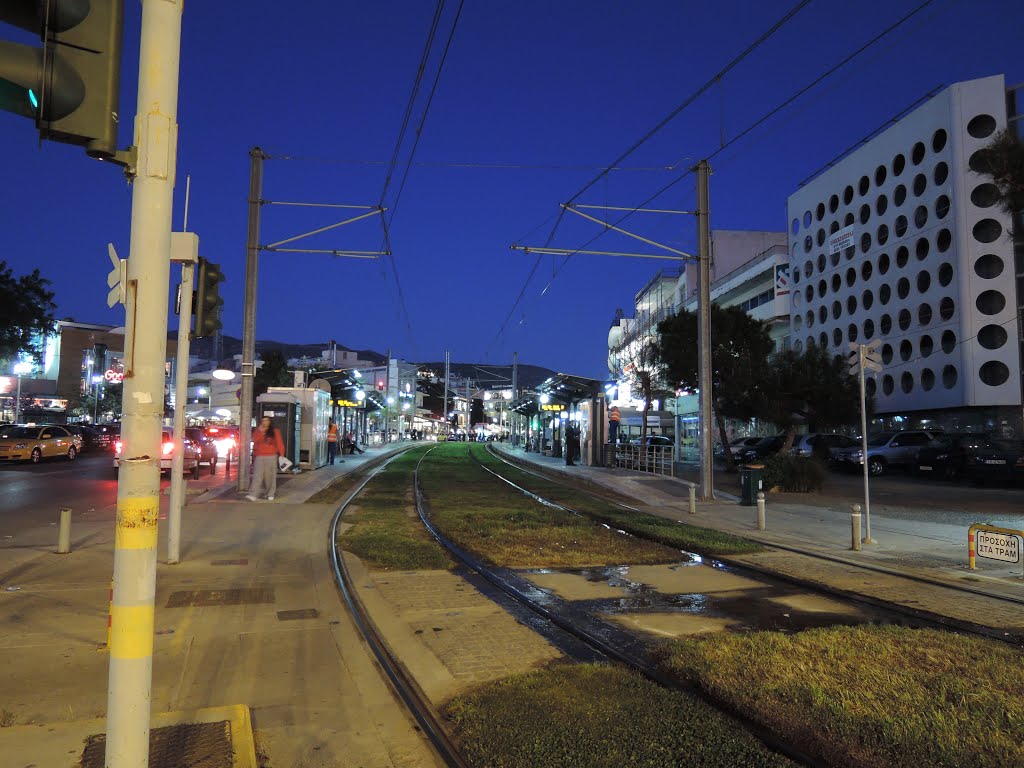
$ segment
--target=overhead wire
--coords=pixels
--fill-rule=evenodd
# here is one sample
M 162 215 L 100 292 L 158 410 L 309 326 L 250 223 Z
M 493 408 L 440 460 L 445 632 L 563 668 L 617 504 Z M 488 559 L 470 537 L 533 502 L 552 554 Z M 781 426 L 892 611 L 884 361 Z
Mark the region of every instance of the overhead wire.
M 906 22 L 933 4 L 936 0 L 926 0 L 880 32 L 811 82 L 774 107 L 705 157 L 706 161 L 712 159 L 739 141 L 803 95 Z M 619 226 L 635 213 L 659 197 L 694 172 L 693 166 L 655 192 L 655 193 L 620 217 L 613 226 Z M 552 276 L 552 283 L 573 257 L 606 233 L 610 228 L 605 228 L 566 255 L 565 259 Z M 504 324 L 499 330 L 498 337 L 504 330 Z M 525 287 L 520 296 L 525 293 Z

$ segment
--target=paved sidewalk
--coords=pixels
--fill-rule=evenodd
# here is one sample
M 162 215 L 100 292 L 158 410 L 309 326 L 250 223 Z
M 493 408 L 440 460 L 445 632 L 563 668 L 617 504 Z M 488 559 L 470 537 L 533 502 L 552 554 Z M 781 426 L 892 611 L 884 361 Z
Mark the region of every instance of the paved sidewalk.
M 166 565 L 166 497 L 162 497 L 156 604 L 152 707 L 153 715 L 225 705 L 250 707 L 260 765 L 276 768 L 327 766 L 434 766 L 436 761 L 412 723 L 403 716 L 356 633 L 336 590 L 327 553 L 327 530 L 336 505 L 304 504 L 304 500 L 336 478 L 405 443 L 345 458 L 345 463 L 286 478 L 274 502 L 247 502 L 227 484 L 190 499 L 183 512 L 181 564 Z M 107 517 L 74 525 L 70 555 L 55 555 L 56 530 L 47 522 L 0 549 L 0 639 L 4 662 L 0 677 L 0 723 L 2 764 L 12 768 L 77 766 L 85 738 L 103 728 L 106 704 L 108 659 L 105 649 L 109 583 L 113 564 L 113 522 Z
M 853 592 L 1020 635 L 1024 633 L 1024 580 L 1020 565 L 979 559 L 978 571 L 967 570 L 967 526 L 894 517 L 872 511 L 872 536 L 879 544 L 865 545 L 860 552 L 853 551 L 849 507 L 842 503 L 825 507 L 788 501 L 778 504 L 769 493 L 766 505 L 767 531 L 756 530 L 756 506 L 739 506 L 737 497 L 718 491 L 714 502 L 697 502 L 695 515 L 688 514 L 688 482 L 619 469 L 583 466 L 567 467 L 562 460 L 497 444 L 498 449 L 518 462 L 525 462 L 578 483 L 616 492 L 636 501 L 644 511 L 682 522 L 730 532 L 774 548 L 763 554 L 729 557 L 735 561 L 846 592 Z

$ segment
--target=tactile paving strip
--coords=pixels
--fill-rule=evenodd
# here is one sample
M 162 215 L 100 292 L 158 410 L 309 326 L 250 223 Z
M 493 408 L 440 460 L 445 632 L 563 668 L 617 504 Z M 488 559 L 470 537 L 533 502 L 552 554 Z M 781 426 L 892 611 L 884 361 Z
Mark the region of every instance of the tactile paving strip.
M 153 768 L 232 768 L 233 762 L 230 721 L 224 720 L 211 723 L 183 724 L 152 729 L 150 733 L 149 766 Z M 81 768 L 105 768 L 105 734 L 88 736 L 80 765 Z

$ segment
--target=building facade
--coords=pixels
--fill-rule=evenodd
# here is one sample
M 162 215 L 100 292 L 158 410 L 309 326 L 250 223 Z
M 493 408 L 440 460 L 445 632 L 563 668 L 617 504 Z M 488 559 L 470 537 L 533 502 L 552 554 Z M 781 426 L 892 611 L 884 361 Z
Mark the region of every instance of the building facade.
M 791 324 L 794 349 L 815 345 L 846 355 L 858 343 L 877 343 L 885 368 L 866 383 L 882 426 L 937 425 L 949 429 L 986 431 L 1008 436 L 1021 433 L 1021 348 L 1018 318 L 1024 259 L 1015 257 L 1010 218 L 996 203 L 996 187 L 981 173 L 980 152 L 1008 122 L 1007 94 L 1002 75 L 954 84 L 790 195 L 788 203 L 792 290 Z

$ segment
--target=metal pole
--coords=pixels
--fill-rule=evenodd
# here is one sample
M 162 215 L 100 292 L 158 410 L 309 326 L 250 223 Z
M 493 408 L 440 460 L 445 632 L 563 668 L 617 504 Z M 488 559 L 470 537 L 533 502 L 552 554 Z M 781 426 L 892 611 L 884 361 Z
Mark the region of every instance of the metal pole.
M 711 329 L 710 273 L 711 253 L 710 224 L 709 181 L 710 168 L 707 160 L 701 160 L 697 167 L 698 195 L 698 237 L 699 287 L 698 306 L 699 386 L 699 413 L 700 473 L 701 499 L 707 501 L 713 499 L 713 460 L 712 427 Z
M 163 415 L 172 218 L 178 130 L 176 120 L 183 0 L 142 0 L 138 93 L 134 135 L 139 161 L 133 187 L 130 251 L 127 262 L 125 360 L 123 390 L 122 445 L 117 497 L 106 730 L 105 767 L 110 768 L 145 768 L 148 764 L 151 706 L 154 612 L 160 484 L 161 426 Z
M 173 435 L 174 447 L 172 458 L 170 499 L 168 515 L 167 564 L 176 564 L 180 562 L 180 541 L 181 517 L 184 494 L 183 466 L 184 452 L 183 430 L 187 398 L 187 383 L 189 370 L 190 336 L 192 305 L 192 290 L 194 274 L 194 263 L 183 263 L 181 269 L 181 296 L 175 372 L 175 404 L 173 422 Z
M 387 351 L 386 368 L 385 395 L 384 400 L 384 443 L 390 443 L 389 418 L 389 413 L 390 403 L 388 402 L 391 397 L 390 381 L 391 351 L 389 347 Z
M 98 381 L 93 383 L 94 391 L 94 417 L 93 424 L 95 427 L 98 417 L 98 391 L 99 385 Z
M 518 352 L 513 352 L 512 382 L 512 400 L 509 402 L 514 402 L 518 396 Z M 510 445 L 518 445 L 518 423 L 517 416 L 513 411 L 510 415 L 511 426 Z
M 262 180 L 262 165 L 265 155 L 259 147 L 255 147 L 249 152 L 251 157 L 245 287 L 241 373 L 240 432 L 238 490 L 242 492 L 248 491 L 250 482 L 252 418 L 254 401 L 255 347 L 255 331 L 257 287 Z
M 863 544 L 873 544 L 878 543 L 871 538 L 870 519 L 869 480 L 869 471 L 867 437 L 865 380 L 864 358 L 866 349 L 865 345 L 858 345 L 859 379 L 861 406 L 862 449 L 863 467 L 864 505 L 864 535 Z
M 17 374 L 17 388 L 15 406 L 15 412 L 14 423 L 16 424 L 20 423 L 20 410 L 21 388 L 22 379 L 21 374 Z

